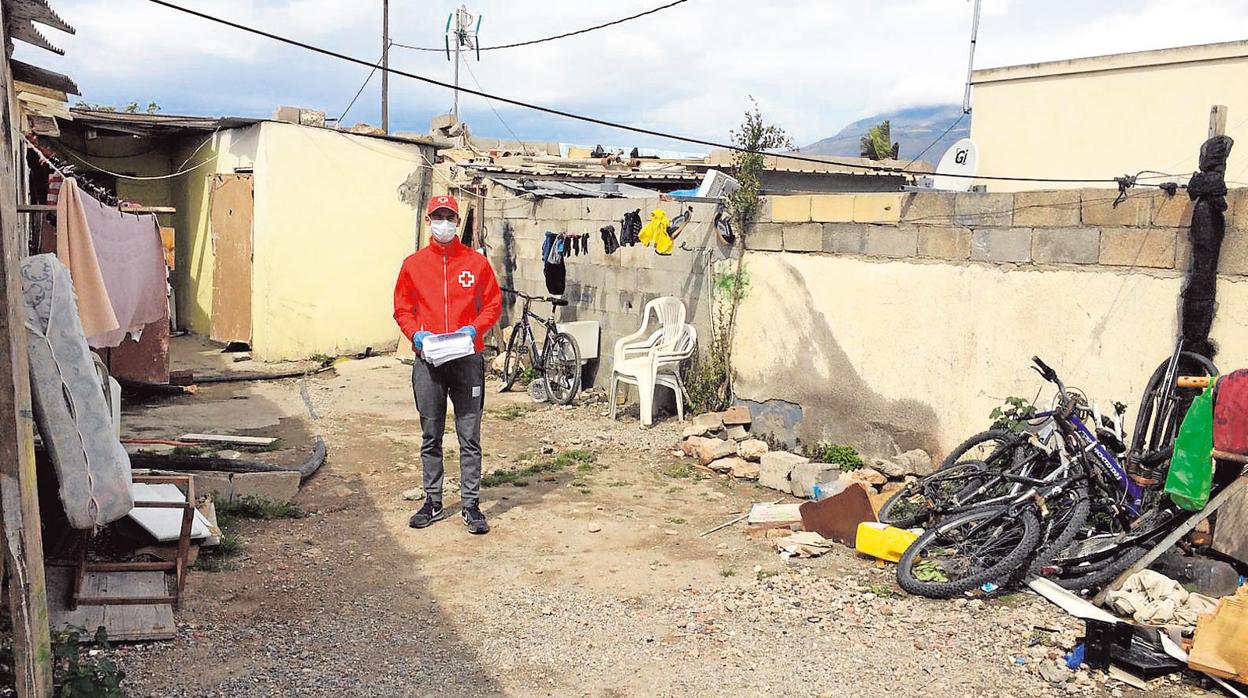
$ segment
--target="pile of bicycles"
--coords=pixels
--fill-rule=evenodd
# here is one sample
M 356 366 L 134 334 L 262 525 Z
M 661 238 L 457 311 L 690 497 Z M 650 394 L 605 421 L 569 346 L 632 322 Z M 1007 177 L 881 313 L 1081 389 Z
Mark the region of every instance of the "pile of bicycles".
M 1057 389 L 1051 410 L 1032 414 L 1013 428 L 995 428 L 976 435 L 959 445 L 934 473 L 910 482 L 881 507 L 879 520 L 902 528 L 923 527 L 926 531 L 906 550 L 897 567 L 898 584 L 909 593 L 934 598 L 948 598 L 976 591 L 993 594 L 1039 575 L 1075 592 L 1094 592 L 1139 560 L 1158 541 L 1182 521 L 1184 513 L 1170 502 L 1163 489 L 1174 437 L 1196 390 L 1179 387 L 1178 372 L 1216 376 L 1216 368 L 1204 358 L 1180 349 L 1154 372 L 1147 386 L 1128 449 L 1122 424 L 1126 407 L 1115 403 L 1112 413 L 1104 413 L 1077 389 L 1068 389 L 1055 370 L 1036 357 L 1033 368 Z

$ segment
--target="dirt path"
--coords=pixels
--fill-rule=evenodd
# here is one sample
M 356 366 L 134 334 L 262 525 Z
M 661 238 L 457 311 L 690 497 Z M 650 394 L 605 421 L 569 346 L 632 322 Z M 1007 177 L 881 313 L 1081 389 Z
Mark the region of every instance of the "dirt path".
M 591 451 L 594 461 L 483 491 L 483 507 L 494 530 L 482 538 L 468 535 L 457 515 L 420 532 L 407 528 L 407 517 L 420 504 L 403 500 L 401 492 L 419 486 L 419 425 L 411 404 L 407 368 L 388 356 L 340 365 L 338 372 L 313 379 L 310 393 L 322 420 L 314 424 L 297 414 L 294 382 L 214 387 L 194 399 L 200 411 L 230 411 L 255 399 L 278 407 L 287 433 L 323 431 L 331 459 L 299 496 L 306 518 L 243 523 L 244 555 L 232 571 L 193 573 L 174 642 L 119 648 L 132 695 L 170 696 L 669 695 L 1000 695 L 1108 695 L 1122 690 L 1086 677 L 1058 687 L 1034 675 L 1037 660 L 1073 640 L 1075 625 L 1038 599 L 1025 594 L 991 602 L 939 603 L 896 595 L 891 573 L 840 549 L 814 561 L 784 562 L 765 542 L 747 539 L 738 527 L 703 538 L 697 535 L 772 492 L 722 478 L 703 479 L 670 453 L 680 427 L 670 421 L 642 431 L 635 418 L 609 422 L 604 403 L 534 409 L 525 396 L 489 393 L 484 442 L 487 471 L 522 467 L 568 451 Z M 174 416 L 175 405 L 165 405 L 145 425 Z

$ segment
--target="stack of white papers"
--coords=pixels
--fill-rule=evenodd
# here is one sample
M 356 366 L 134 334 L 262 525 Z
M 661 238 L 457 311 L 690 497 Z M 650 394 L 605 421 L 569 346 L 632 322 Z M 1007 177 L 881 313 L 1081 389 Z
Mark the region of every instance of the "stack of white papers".
M 434 366 L 439 366 L 452 360 L 472 355 L 475 350 L 473 339 L 466 333 L 454 333 L 433 335 L 424 339 L 422 351 L 423 358 Z

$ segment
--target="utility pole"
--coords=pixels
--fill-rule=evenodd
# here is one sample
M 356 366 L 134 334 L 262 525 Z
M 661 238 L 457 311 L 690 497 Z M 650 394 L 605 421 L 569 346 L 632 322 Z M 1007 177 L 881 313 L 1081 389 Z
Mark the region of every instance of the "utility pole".
M 382 0 L 383 8 L 383 43 L 381 89 L 381 128 L 385 134 L 389 134 L 388 107 L 388 97 L 389 69 L 388 57 L 390 45 L 389 32 L 389 0 Z
M 465 5 L 461 5 L 452 15 L 448 16 L 446 28 L 446 38 L 448 58 L 454 61 L 453 75 L 454 95 L 452 113 L 457 123 L 459 119 L 458 110 L 459 96 L 459 72 L 462 48 L 476 49 L 479 61 L 479 51 L 478 36 L 481 20 L 481 16 L 474 17 L 467 9 Z M 454 55 L 450 54 L 451 43 L 454 43 Z
M 454 92 L 452 113 L 457 123 L 459 120 L 458 104 L 459 102 L 459 83 L 460 61 L 461 41 L 457 39 L 455 43 L 454 60 L 454 84 L 455 88 Z M 462 5 L 456 16 L 457 37 L 462 37 L 462 33 L 461 14 L 467 11 Z
M 980 16 L 981 0 L 972 0 L 974 4 L 967 73 L 963 104 L 963 111 L 965 115 L 971 113 L 971 101 L 972 77 L 974 60 Z

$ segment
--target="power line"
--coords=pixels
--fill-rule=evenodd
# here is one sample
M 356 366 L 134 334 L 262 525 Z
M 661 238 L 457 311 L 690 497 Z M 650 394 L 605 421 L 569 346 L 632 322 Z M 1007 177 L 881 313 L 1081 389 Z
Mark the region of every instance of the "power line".
M 906 164 L 902 169 L 906 170 L 925 154 L 956 127 L 968 114 L 964 111 L 950 126 L 917 155 Z
M 522 148 L 528 151 L 528 147 L 503 118 L 495 107 L 490 99 L 485 98 L 485 101 L 498 120 L 512 137 L 521 144 Z M 467 62 L 464 63 L 465 67 L 473 81 L 477 86 L 479 90 L 483 90 L 483 88 Z
M 628 125 L 539 105 L 464 87 L 457 88 L 452 84 L 432 78 L 392 68 L 381 68 L 387 72 L 451 90 L 455 90 L 552 115 L 639 134 L 714 148 L 746 153 L 752 152 L 739 146 Z M 213 22 L 341 60 L 369 67 L 373 64 L 361 59 L 177 5 L 166 0 L 147 0 L 150 2 Z M 1121 184 L 1131 178 L 1062 178 L 980 175 L 949 173 L 941 176 L 978 180 L 1053 183 L 1110 183 Z M 850 168 L 902 175 L 910 174 L 899 168 L 806 157 L 796 153 L 772 153 L 788 159 L 824 165 L 836 165 Z M 1149 184 L 1139 184 L 1139 186 L 1157 186 Z
M 361 95 L 371 80 L 373 76 L 380 67 L 385 59 L 383 55 L 373 66 L 360 88 L 337 120 L 337 124 L 341 125 L 342 121 Z
M 616 25 L 652 14 L 681 4 L 689 0 L 675 0 L 664 5 L 633 15 L 582 29 L 544 38 L 489 47 L 480 47 L 478 51 L 484 51 L 508 49 L 538 44 L 587 33 L 600 29 Z M 444 52 L 446 47 L 422 47 L 397 43 L 391 43 L 395 47 L 412 50 L 430 52 Z

